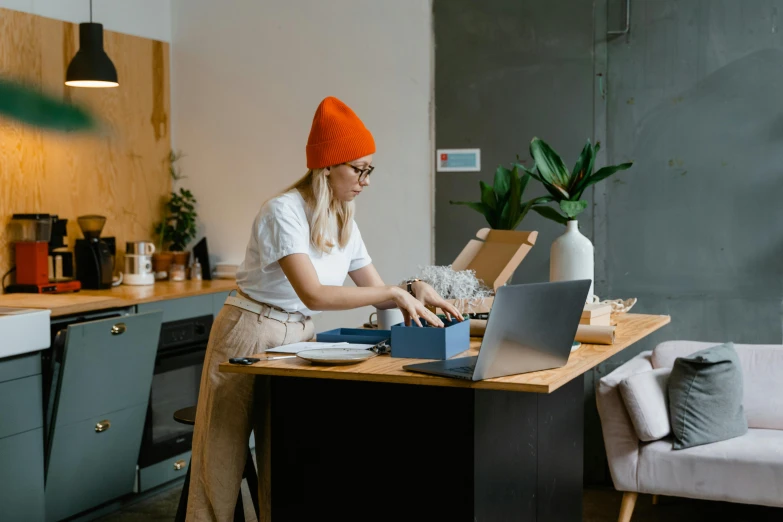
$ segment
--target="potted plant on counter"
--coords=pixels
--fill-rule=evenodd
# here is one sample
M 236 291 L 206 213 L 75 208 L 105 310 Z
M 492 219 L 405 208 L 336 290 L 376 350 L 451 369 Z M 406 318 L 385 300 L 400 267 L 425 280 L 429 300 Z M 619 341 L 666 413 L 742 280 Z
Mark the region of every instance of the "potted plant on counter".
M 197 214 L 195 210 L 196 199 L 189 190 L 180 187 L 179 192 L 172 192 L 170 198 L 166 203 L 164 219 L 156 226 L 155 232 L 159 235 L 161 246 L 166 245 L 173 257 L 172 263 L 185 267 L 189 265 L 190 252 L 185 250 L 187 246 L 196 236 L 196 222 Z
M 529 175 L 541 183 L 550 195 L 548 201 L 557 203 L 560 211 L 552 207 L 536 206 L 531 209 L 548 218 L 567 226 L 567 231 L 553 242 L 550 253 L 550 281 L 585 279 L 594 280 L 594 249 L 591 241 L 579 232 L 577 216 L 586 209 L 588 204 L 581 198 L 587 188 L 609 177 L 619 171 L 632 167 L 632 162 L 603 167 L 593 173 L 596 156 L 600 148 L 600 142 L 593 146 L 588 139 L 573 169 L 569 171 L 560 156 L 544 141 L 536 137 L 530 143 L 530 153 L 536 163 L 534 169 L 527 169 L 520 165 Z M 592 299 L 593 289 L 592 284 L 588 296 L 588 301 Z
M 157 250 L 152 259 L 156 279 L 169 279 L 171 265 L 180 265 L 183 271 L 188 267 L 190 255 L 185 249 L 189 242 L 195 237 L 196 231 L 195 221 L 197 216 L 195 209 L 196 200 L 189 190 L 180 188 L 179 192 L 171 192 L 169 199 L 164 202 L 161 222 L 154 227 L 158 238 Z M 170 176 L 174 183 L 187 177 L 182 174 L 177 162 L 184 156 L 183 152 L 171 150 L 166 159 Z

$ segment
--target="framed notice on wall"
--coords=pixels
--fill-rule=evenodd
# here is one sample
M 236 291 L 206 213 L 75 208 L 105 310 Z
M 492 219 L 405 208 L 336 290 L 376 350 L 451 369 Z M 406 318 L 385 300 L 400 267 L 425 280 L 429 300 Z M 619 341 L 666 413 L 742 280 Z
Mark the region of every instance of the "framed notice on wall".
M 437 162 L 437 172 L 478 172 L 481 170 L 480 161 L 480 149 L 438 149 L 436 158 Z

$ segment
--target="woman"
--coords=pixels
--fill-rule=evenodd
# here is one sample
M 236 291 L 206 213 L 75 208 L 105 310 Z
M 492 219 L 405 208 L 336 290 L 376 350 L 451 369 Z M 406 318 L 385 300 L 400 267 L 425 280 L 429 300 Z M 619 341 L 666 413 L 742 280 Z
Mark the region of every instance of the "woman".
M 250 431 L 253 427 L 259 449 L 263 430 L 253 418 L 253 389 L 266 383 L 245 375 L 218 373 L 218 364 L 234 357 L 250 356 L 278 346 L 312 339 L 314 335 L 312 316 L 320 310 L 345 310 L 372 305 L 382 309 L 400 307 L 408 325 L 412 321 L 421 325 L 421 318 L 434 326 L 443 327 L 443 322 L 425 306 L 438 306 L 449 316 L 462 321 L 461 315 L 428 285 L 419 281 L 411 281 L 399 287 L 385 285 L 372 263 L 353 217 L 355 199 L 368 185 L 375 144 L 372 135 L 349 107 L 336 98 L 330 97 L 322 101 L 315 113 L 306 149 L 308 173 L 285 193 L 267 202 L 254 220 L 244 261 L 237 274 L 238 299 L 229 299 L 213 323 L 203 371 L 193 441 L 187 520 L 231 520 L 238 495 Z M 342 287 L 346 275 L 350 275 L 357 287 Z

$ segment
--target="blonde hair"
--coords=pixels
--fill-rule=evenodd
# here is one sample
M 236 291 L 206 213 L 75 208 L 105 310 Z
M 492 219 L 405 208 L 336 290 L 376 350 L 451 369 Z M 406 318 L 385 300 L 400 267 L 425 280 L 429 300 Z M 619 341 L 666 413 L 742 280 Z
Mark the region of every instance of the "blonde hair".
M 320 168 L 312 170 L 286 190 L 297 189 L 304 199 L 310 212 L 308 217 L 310 226 L 310 244 L 319 252 L 328 254 L 335 245 L 332 240 L 336 237 L 340 248 L 345 248 L 349 242 L 353 225 L 355 206 L 354 201 L 346 202 L 335 199 L 326 174 L 326 169 Z

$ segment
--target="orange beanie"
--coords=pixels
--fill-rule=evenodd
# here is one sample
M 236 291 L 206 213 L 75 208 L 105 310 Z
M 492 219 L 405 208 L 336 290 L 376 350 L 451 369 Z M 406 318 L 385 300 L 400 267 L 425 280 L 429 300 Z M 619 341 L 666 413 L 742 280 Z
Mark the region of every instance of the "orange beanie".
M 319 104 L 314 117 L 306 148 L 307 164 L 308 169 L 323 168 L 348 162 L 374 153 L 376 149 L 374 140 L 372 135 L 355 113 L 346 104 L 334 97 L 327 97 Z

